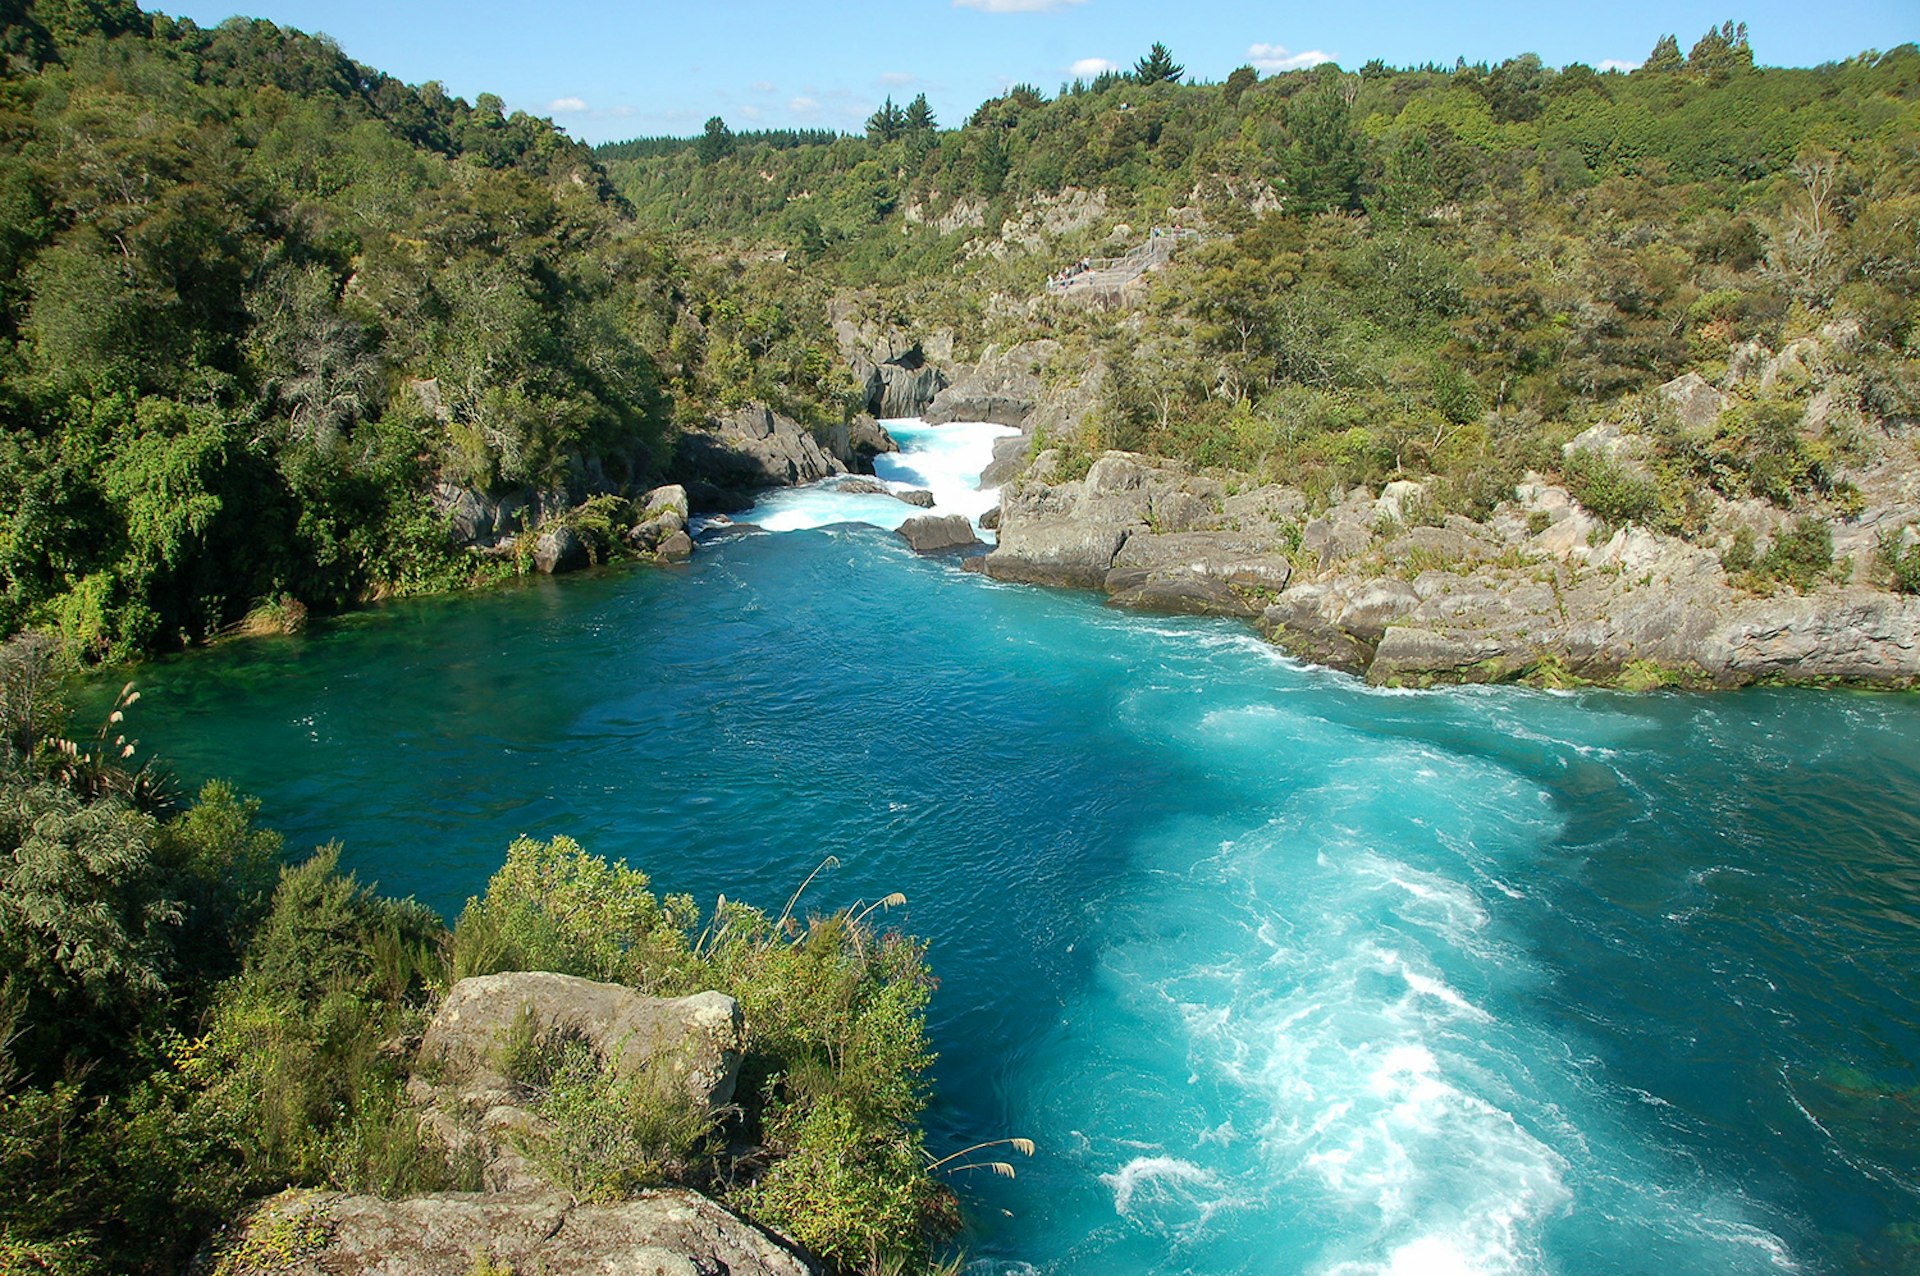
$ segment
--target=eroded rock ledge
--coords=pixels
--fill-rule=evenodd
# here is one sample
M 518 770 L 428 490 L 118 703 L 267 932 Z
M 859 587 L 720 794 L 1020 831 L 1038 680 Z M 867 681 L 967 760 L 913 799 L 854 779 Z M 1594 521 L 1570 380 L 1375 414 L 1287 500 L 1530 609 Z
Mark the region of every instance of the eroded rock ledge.
M 464 978 L 451 989 L 424 1032 L 407 1090 L 425 1134 L 477 1166 L 484 1191 L 435 1193 L 392 1200 L 330 1192 L 288 1191 L 256 1205 L 218 1236 L 198 1267 L 221 1276 L 444 1276 L 481 1271 L 644 1276 L 803 1276 L 818 1270 L 794 1248 L 690 1189 L 662 1189 L 613 1203 L 580 1204 L 546 1178 L 527 1151 L 547 1130 L 529 1106 L 527 1088 L 506 1075 L 504 1052 L 516 1032 L 534 1039 L 557 1033 L 579 1040 L 621 1075 L 662 1066 L 695 1105 L 716 1113 L 731 1101 L 744 1047 L 739 1004 L 719 991 L 657 999 L 625 987 L 555 973 L 519 972 Z
M 1123 453 L 1106 453 L 1079 479 L 1062 474 L 1063 456 L 1048 451 L 1002 493 L 998 547 L 979 565 L 997 579 L 1104 591 L 1114 605 L 1244 618 L 1291 654 L 1390 685 L 1506 681 L 1733 687 L 1759 682 L 1828 682 L 1894 688 L 1920 684 L 1920 600 L 1852 583 L 1760 597 L 1735 586 L 1713 550 L 1631 526 L 1607 530 L 1563 490 L 1533 476 L 1483 524 L 1455 515 L 1427 520 L 1422 485 L 1402 480 L 1377 493 L 1357 488 L 1315 515 L 1301 491 L 1276 485 L 1241 492 L 1176 464 Z M 1844 527 L 1836 537 L 1845 572 L 1863 576 L 1869 540 Z M 1920 511 L 1869 504 L 1853 524 L 1892 526 Z
M 391 1201 L 369 1196 L 293 1190 L 268 1199 L 246 1215 L 216 1249 L 217 1270 L 283 1276 L 341 1276 L 342 1272 L 384 1276 L 456 1276 L 477 1271 L 539 1272 L 551 1276 L 813 1276 L 818 1270 L 771 1238 L 696 1193 L 675 1188 L 612 1204 L 579 1204 L 558 1193 L 443 1193 Z

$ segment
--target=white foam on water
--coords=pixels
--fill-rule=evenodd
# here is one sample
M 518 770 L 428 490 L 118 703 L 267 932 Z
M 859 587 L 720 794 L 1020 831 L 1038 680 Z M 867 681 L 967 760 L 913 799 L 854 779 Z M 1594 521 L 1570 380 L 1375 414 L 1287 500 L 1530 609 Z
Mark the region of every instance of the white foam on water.
M 957 422 L 930 426 L 916 419 L 896 419 L 883 422 L 902 450 L 875 457 L 875 478 L 892 491 L 927 490 L 935 497 L 931 510 L 906 503 L 889 494 L 840 492 L 840 477 L 798 487 L 763 492 L 752 508 L 732 517 L 735 522 L 750 523 L 772 533 L 807 530 L 845 523 L 861 523 L 892 531 L 915 516 L 962 514 L 975 523 L 998 502 L 998 488 L 980 488 L 979 475 L 992 460 L 995 440 L 1019 432 L 1010 427 L 986 423 Z

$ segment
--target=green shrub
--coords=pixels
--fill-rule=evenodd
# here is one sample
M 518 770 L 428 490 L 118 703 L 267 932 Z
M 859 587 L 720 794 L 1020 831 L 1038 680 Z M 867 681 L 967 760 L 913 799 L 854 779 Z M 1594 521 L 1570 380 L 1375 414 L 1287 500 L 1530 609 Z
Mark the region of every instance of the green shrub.
M 1564 463 L 1563 472 L 1568 490 L 1580 504 L 1607 523 L 1646 523 L 1660 510 L 1660 492 L 1657 482 L 1600 453 L 1582 450 L 1572 453 Z
M 1830 576 L 1833 566 L 1833 552 L 1830 526 L 1824 519 L 1804 515 L 1776 534 L 1773 542 L 1755 565 L 1755 572 L 1766 579 L 1787 583 L 1802 592 L 1809 592 Z
M 1881 533 L 1877 540 L 1875 554 L 1876 563 L 1887 573 L 1890 588 L 1901 594 L 1920 594 L 1920 542 L 1902 546 L 1903 532 L 1899 530 L 1890 530 Z
M 604 1201 L 624 1198 L 639 1190 L 686 1179 L 714 1127 L 714 1118 L 689 1092 L 684 1072 L 671 1057 L 650 1057 L 642 1065 L 622 1071 L 617 1060 L 604 1059 L 578 1036 L 558 1034 L 539 1045 L 540 1063 L 522 1074 L 536 1078 L 530 1110 L 544 1123 L 539 1133 L 527 1136 L 522 1148 L 549 1179 L 583 1200 Z
M 590 855 L 564 835 L 546 842 L 524 837 L 515 840 L 483 896 L 469 899 L 453 933 L 453 975 L 458 978 L 507 970 L 542 970 L 628 984 L 646 991 L 689 989 L 695 967 L 687 938 L 697 912 L 689 896 L 669 896 L 663 903 L 652 894 L 645 873 Z

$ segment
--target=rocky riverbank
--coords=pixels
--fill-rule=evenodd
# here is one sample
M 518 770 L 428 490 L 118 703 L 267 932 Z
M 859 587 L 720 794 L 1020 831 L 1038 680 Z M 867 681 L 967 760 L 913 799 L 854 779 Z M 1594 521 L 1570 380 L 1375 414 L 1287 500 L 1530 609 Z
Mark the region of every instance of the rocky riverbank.
M 1842 559 L 1830 579 L 1810 592 L 1757 593 L 1740 585 L 1713 550 L 1634 527 L 1607 528 L 1561 488 L 1533 475 L 1486 521 L 1426 516 L 1422 484 L 1396 481 L 1377 493 L 1358 487 L 1316 513 L 1302 492 L 1279 484 L 1235 491 L 1226 480 L 1141 456 L 1108 452 L 1077 479 L 1062 472 L 1064 454 L 1047 450 L 1002 494 L 998 547 L 977 565 L 997 579 L 1104 591 L 1116 606 L 1245 618 L 1289 653 L 1391 685 L 1523 680 L 1549 684 L 1736 686 L 1759 682 L 1822 682 L 1905 688 L 1920 682 L 1920 599 L 1850 582 L 1870 572 L 1869 554 Z

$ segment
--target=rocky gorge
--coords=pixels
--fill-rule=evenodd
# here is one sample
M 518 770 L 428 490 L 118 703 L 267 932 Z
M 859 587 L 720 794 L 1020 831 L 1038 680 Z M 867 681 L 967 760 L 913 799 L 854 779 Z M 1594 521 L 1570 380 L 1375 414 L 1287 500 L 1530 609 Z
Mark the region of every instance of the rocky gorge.
M 1023 430 L 1000 441 L 980 483 L 1003 491 L 984 524 L 997 530 L 998 546 L 968 564 L 1000 580 L 1103 591 L 1115 607 L 1244 618 L 1288 653 L 1393 686 L 1521 680 L 1554 685 L 1731 687 L 1764 682 L 1829 683 L 1896 688 L 1920 683 L 1920 599 L 1882 587 L 1881 545 L 1912 545 L 1920 507 L 1909 433 L 1879 422 L 1879 445 L 1837 477 L 1852 506 L 1832 512 L 1832 565 L 1795 586 L 1757 580 L 1734 561 L 1742 540 L 1752 556 L 1789 536 L 1788 511 L 1762 500 L 1714 500 L 1699 533 L 1685 538 L 1589 511 L 1565 485 L 1533 471 L 1482 520 L 1438 510 L 1431 483 L 1406 479 L 1324 495 L 1317 502 L 1300 488 L 1132 453 L 1076 454 L 1072 442 L 1097 400 L 1101 368 L 1052 382 L 1042 375 L 1060 351 L 1052 340 L 985 351 L 978 363 L 960 369 L 924 408 L 927 421 L 988 420 Z M 1836 396 L 1817 386 L 1821 369 L 1856 336 L 1842 324 L 1773 352 L 1753 344 L 1735 352 L 1722 387 L 1692 372 L 1658 388 L 1654 399 L 1676 430 L 1710 431 L 1741 387 L 1769 389 L 1789 378 L 1816 382 L 1801 428 L 1820 429 L 1836 411 Z M 1582 432 L 1562 448 L 1570 466 L 1593 457 L 1651 484 L 1652 439 L 1632 426 L 1608 421 Z

